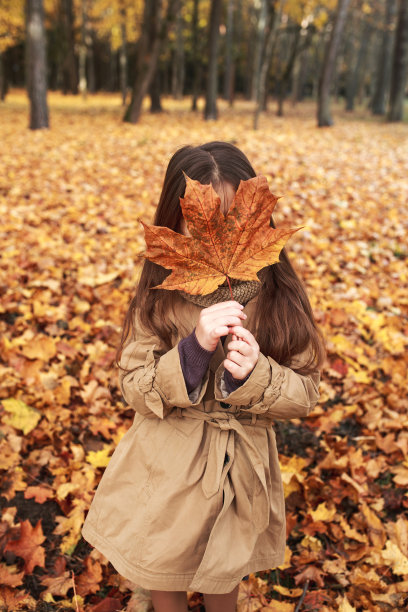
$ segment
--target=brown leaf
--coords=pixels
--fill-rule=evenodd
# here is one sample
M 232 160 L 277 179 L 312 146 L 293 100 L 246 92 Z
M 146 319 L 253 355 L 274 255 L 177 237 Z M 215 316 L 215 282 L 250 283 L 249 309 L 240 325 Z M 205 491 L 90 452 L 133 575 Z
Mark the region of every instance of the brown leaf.
M 44 567 L 45 559 L 45 551 L 41 544 L 45 541 L 45 537 L 42 532 L 41 519 L 39 519 L 34 529 L 28 519 L 21 522 L 21 528 L 19 540 L 14 540 L 7 542 L 4 550 L 12 552 L 25 560 L 24 571 L 31 574 L 35 566 Z
M 12 587 L 20 586 L 23 582 L 24 572 L 16 573 L 11 573 L 10 571 L 11 567 L 3 564 L 0 564 L 0 584 Z
M 142 222 L 144 228 L 147 247 L 145 257 L 173 271 L 158 288 L 180 289 L 192 294 L 207 294 L 213 292 L 222 283 L 230 278 L 259 281 L 257 272 L 266 266 L 278 262 L 280 252 L 289 237 L 301 228 L 291 229 L 275 229 L 270 226 L 269 221 L 278 198 L 270 192 L 266 178 L 259 176 L 245 181 L 241 181 L 229 211 L 225 216 L 221 213 L 220 206 L 221 201 L 211 184 L 204 185 L 186 176 L 185 198 L 180 200 L 184 218 L 191 236 L 185 236 L 177 233 L 166 227 L 149 226 Z
M 88 556 L 85 560 L 85 564 L 86 570 L 79 575 L 76 579 L 76 589 L 78 594 L 84 596 L 90 593 L 96 593 L 101 589 L 100 584 L 102 580 L 102 569 L 99 562 L 93 560 Z
M 36 603 L 33 597 L 32 597 L 24 591 L 13 589 L 7 586 L 0 587 L 0 610 L 3 612 L 12 612 L 23 611 L 27 612 L 35 610 Z
M 24 498 L 29 499 L 34 497 L 36 502 L 41 504 L 45 502 L 46 500 L 51 498 L 55 496 L 55 492 L 49 488 L 38 486 L 29 486 L 24 492 Z
M 296 585 L 303 584 L 306 580 L 310 580 L 316 583 L 318 587 L 323 587 L 324 583 L 323 576 L 326 574 L 314 565 L 310 565 L 303 570 L 299 573 L 294 578 Z
M 43 585 L 48 587 L 44 593 L 51 593 L 52 595 L 65 596 L 67 595 L 67 591 L 71 588 L 73 588 L 72 578 L 69 572 L 65 571 L 64 573 L 58 576 L 54 576 L 46 575 L 42 576 L 40 581 Z

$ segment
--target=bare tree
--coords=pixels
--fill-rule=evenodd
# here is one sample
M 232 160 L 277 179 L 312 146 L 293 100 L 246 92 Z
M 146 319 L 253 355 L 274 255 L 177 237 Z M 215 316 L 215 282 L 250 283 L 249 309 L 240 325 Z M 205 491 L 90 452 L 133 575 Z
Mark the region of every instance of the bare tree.
M 360 36 L 360 41 L 357 53 L 347 75 L 346 94 L 346 111 L 354 111 L 355 98 L 361 82 L 364 77 L 364 66 L 367 55 L 370 40 L 372 32 L 372 27 L 369 21 L 365 21 L 358 29 Z
M 201 75 L 202 65 L 200 59 L 199 48 L 198 25 L 198 18 L 199 0 L 193 0 L 192 27 L 192 56 L 194 68 L 193 81 L 192 111 L 197 111 L 197 102 L 198 96 L 199 86 Z
M 5 77 L 4 62 L 4 55 L 0 50 L 0 101 L 4 101 L 6 96 L 7 90 L 7 81 Z
M 391 74 L 392 60 L 392 52 L 394 37 L 393 25 L 397 9 L 397 4 L 396 0 L 387 0 L 386 4 L 385 19 L 381 43 L 378 56 L 378 63 L 377 76 L 375 88 L 371 106 L 373 114 L 378 115 L 385 115 L 386 109 L 386 97 L 389 90 Z
M 73 1 L 71 0 L 61 0 L 60 5 L 61 16 L 63 37 L 61 42 L 62 46 L 62 74 L 63 78 L 62 82 L 63 92 L 65 93 L 68 91 L 76 95 L 78 92 L 78 72 L 76 64 L 75 51 L 74 22 Z
M 183 6 L 182 0 L 176 0 L 175 10 L 176 14 L 176 24 L 175 29 L 176 31 L 175 46 L 173 53 L 172 70 L 172 94 L 175 99 L 181 99 L 183 94 L 185 74 L 185 60 L 183 34 L 184 22 L 182 10 Z
M 317 114 L 319 127 L 330 126 L 333 122 L 330 111 L 330 92 L 335 70 L 337 54 L 348 11 L 350 0 L 338 0 L 337 10 L 333 27 L 324 57 L 320 81 L 319 85 Z
M 254 115 L 253 126 L 254 131 L 258 128 L 259 116 L 264 104 L 266 93 L 266 87 L 267 75 L 270 65 L 274 47 L 276 40 L 276 29 L 278 21 L 276 17 L 275 0 L 269 0 L 268 5 L 265 4 L 265 13 L 261 13 L 265 29 L 267 34 L 263 52 L 261 53 L 261 57 L 259 69 L 259 74 L 255 79 L 257 89 L 255 94 L 256 102 L 256 107 Z M 261 38 L 264 39 L 264 34 Z
M 397 26 L 395 40 L 393 63 L 391 81 L 391 85 L 389 107 L 387 118 L 390 121 L 402 121 L 404 112 L 404 104 L 405 92 L 408 74 L 408 4 L 407 0 L 400 0 Z
M 137 71 L 132 92 L 132 98 L 124 116 L 124 120 L 133 123 L 137 123 L 140 117 L 144 97 L 148 92 L 155 76 L 159 56 L 166 30 L 166 26 L 174 19 L 174 1 L 170 0 L 166 11 L 163 0 L 145 0 L 141 34 L 138 42 Z
M 27 32 L 26 37 L 26 71 L 27 87 L 30 104 L 30 121 L 29 125 L 30 129 L 40 129 L 49 127 L 47 99 L 46 60 L 46 43 L 44 23 L 44 13 L 43 0 L 27 0 L 26 5 L 26 28 Z
M 228 0 L 227 15 L 226 40 L 225 46 L 226 50 L 225 57 L 224 93 L 224 98 L 229 101 L 230 106 L 233 102 L 234 62 L 234 18 L 235 0 Z
M 126 6 L 124 0 L 120 0 L 119 8 L 120 12 L 121 43 L 119 58 L 120 70 L 120 86 L 122 98 L 122 104 L 124 107 L 126 103 L 127 89 L 128 68 L 127 49 L 127 44 L 126 21 Z
M 219 30 L 221 11 L 221 0 L 212 0 L 211 4 L 209 42 L 209 60 L 207 80 L 207 84 L 206 101 L 204 113 L 204 119 L 207 120 L 217 119 L 217 77 L 218 50 Z

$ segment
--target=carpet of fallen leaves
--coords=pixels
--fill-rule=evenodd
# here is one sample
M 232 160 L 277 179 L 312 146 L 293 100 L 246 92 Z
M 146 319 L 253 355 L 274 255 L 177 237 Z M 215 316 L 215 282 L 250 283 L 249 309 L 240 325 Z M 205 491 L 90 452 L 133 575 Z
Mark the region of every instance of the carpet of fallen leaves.
M 27 129 L 27 104 L 24 92 L 14 91 L 0 107 L 0 212 L 1 216 L 0 397 L 0 553 L 0 610 L 145 611 L 151 609 L 147 593 L 118 575 L 105 558 L 84 541 L 79 532 L 96 487 L 118 441 L 130 426 L 134 413 L 122 402 L 112 362 L 124 315 L 137 281 L 141 251 L 144 246 L 139 217 L 150 223 L 168 159 L 178 146 L 218 139 L 233 141 L 248 155 L 258 173 L 267 175 L 272 192 L 282 196 L 276 207 L 275 222 L 307 226 L 289 241 L 288 250 L 309 291 L 315 313 L 325 335 L 329 356 L 322 375 L 321 401 L 307 419 L 275 423 L 287 506 L 287 553 L 284 565 L 251 576 L 240 584 L 238 611 L 387 611 L 408 609 L 408 317 L 407 229 L 408 124 L 388 124 L 361 114 L 347 115 L 337 106 L 334 128 L 316 129 L 314 105 L 286 106 L 287 117 L 277 118 L 272 108 L 262 119 L 259 131 L 252 131 L 252 104 L 238 101 L 233 110 L 221 103 L 219 122 L 207 123 L 189 111 L 189 101 L 165 101 L 167 112 L 157 117 L 146 113 L 138 126 L 121 123 L 122 110 L 116 95 L 100 95 L 84 100 L 50 94 L 51 130 L 32 132 Z M 202 595 L 189 592 L 189 610 L 202 611 Z

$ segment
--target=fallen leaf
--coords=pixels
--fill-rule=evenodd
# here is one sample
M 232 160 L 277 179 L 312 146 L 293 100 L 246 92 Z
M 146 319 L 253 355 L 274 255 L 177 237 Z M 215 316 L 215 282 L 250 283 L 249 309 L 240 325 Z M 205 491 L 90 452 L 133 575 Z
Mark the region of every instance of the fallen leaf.
M 45 559 L 45 549 L 40 545 L 45 541 L 45 537 L 42 531 L 41 520 L 40 518 L 37 522 L 35 527 L 33 528 L 29 520 L 25 520 L 21 522 L 20 537 L 16 540 L 11 540 L 7 542 L 4 551 L 9 551 L 24 559 L 25 562 L 24 571 L 31 574 L 35 566 L 44 567 Z

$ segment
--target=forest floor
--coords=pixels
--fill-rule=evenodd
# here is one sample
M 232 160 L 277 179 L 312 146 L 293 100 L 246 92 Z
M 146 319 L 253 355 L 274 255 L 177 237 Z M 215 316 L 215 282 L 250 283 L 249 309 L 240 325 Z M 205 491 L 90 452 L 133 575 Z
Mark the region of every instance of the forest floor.
M 203 122 L 202 114 L 189 111 L 190 100 L 163 100 L 166 111 L 158 116 L 145 112 L 136 126 L 121 122 L 123 112 L 118 95 L 101 94 L 84 99 L 50 93 L 50 130 L 28 131 L 28 104 L 25 92 L 13 90 L 0 106 L 0 253 L 0 378 L 0 510 L 0 610 L 78 610 L 86 612 L 142 611 L 150 609 L 148 594 L 117 574 L 110 562 L 81 538 L 80 529 L 94 492 L 115 447 L 132 422 L 133 413 L 122 401 L 113 362 L 124 316 L 138 278 L 144 242 L 139 219 L 151 222 L 170 155 L 180 146 L 215 140 L 232 141 L 246 153 L 258 174 L 266 175 L 272 192 L 280 196 L 274 216 L 277 225 L 305 226 L 288 241 L 287 250 L 308 291 L 317 320 L 326 339 L 328 357 L 322 372 L 319 403 L 308 418 L 274 422 L 285 491 L 288 535 L 285 564 L 254 575 L 240 585 L 238 612 L 262 610 L 297 611 L 390 611 L 408 609 L 408 275 L 407 271 L 408 187 L 408 124 L 389 124 L 360 108 L 351 114 L 333 105 L 334 126 L 317 129 L 314 103 L 286 104 L 284 117 L 276 117 L 274 104 L 261 116 L 258 131 L 252 129 L 253 104 L 238 100 L 232 109 L 221 100 L 217 122 Z M 189 593 L 189 610 L 202 611 L 201 594 Z

